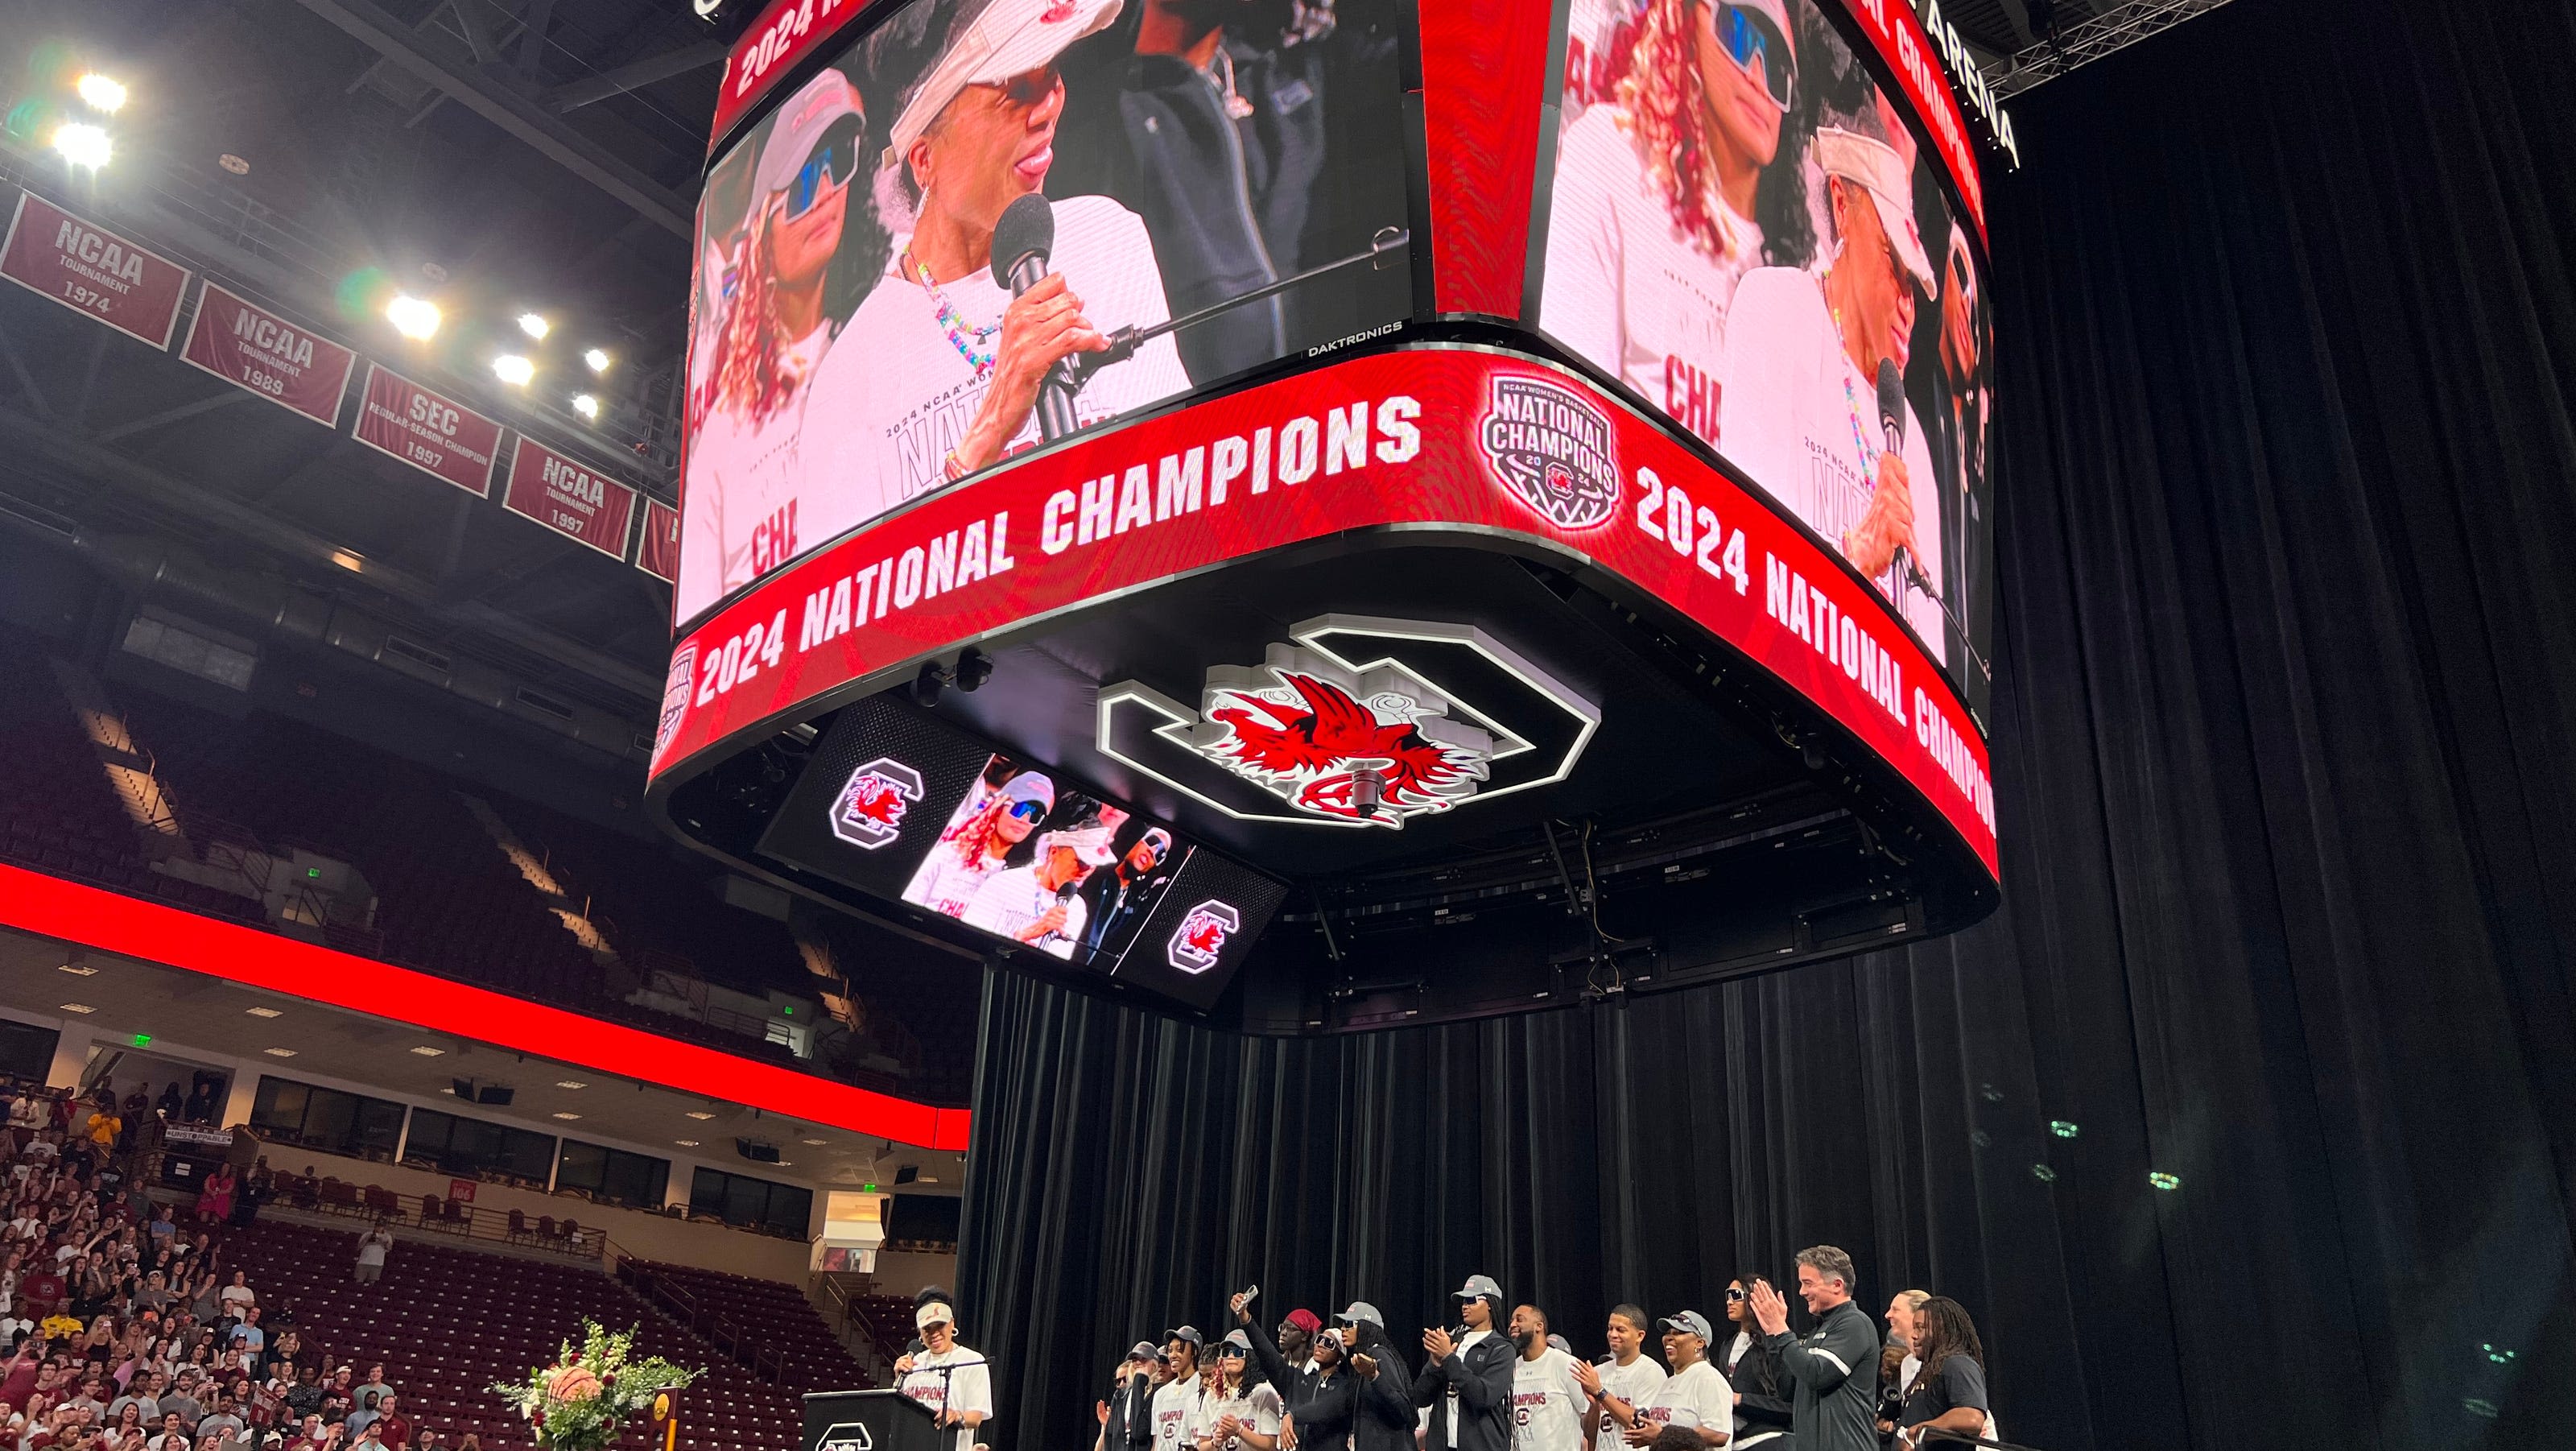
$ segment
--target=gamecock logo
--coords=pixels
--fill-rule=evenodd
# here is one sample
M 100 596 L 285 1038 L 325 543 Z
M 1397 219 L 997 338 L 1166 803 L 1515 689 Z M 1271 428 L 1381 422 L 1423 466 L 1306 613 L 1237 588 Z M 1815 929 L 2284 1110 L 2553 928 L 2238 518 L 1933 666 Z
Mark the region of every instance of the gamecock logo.
M 830 819 L 835 836 L 866 851 L 882 848 L 898 838 L 910 804 L 921 799 L 925 789 L 919 773 L 907 765 L 880 757 L 855 771 L 836 798 Z
M 1215 967 L 1232 934 L 1241 927 L 1239 910 L 1224 901 L 1211 899 L 1193 907 L 1168 941 L 1167 960 L 1175 970 L 1194 975 L 1204 973 Z
M 1398 829 L 1408 817 L 1444 810 L 1472 795 L 1485 777 L 1496 746 L 1489 733 L 1446 719 L 1449 703 L 1437 688 L 1402 666 L 1385 665 L 1357 674 L 1306 650 L 1273 646 L 1261 670 L 1211 670 L 1191 748 L 1237 775 L 1257 783 L 1298 811 Z
M 1491 403 L 1479 426 L 1478 445 L 1499 479 L 1516 500 L 1563 530 L 1586 530 L 1607 523 L 1616 511 L 1621 493 L 1609 418 L 1597 405 L 1568 388 L 1544 379 L 1521 375 L 1497 375 L 1491 381 Z
M 817 1442 L 816 1451 L 872 1451 L 872 1437 L 867 1427 L 859 1423 L 837 1423 L 829 1428 Z

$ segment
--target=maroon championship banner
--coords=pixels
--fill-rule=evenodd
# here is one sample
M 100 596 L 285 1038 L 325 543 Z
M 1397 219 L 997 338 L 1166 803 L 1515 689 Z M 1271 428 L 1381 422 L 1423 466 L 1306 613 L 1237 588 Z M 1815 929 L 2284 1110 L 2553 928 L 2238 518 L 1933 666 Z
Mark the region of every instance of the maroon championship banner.
M 370 363 L 355 432 L 358 441 L 479 496 L 488 497 L 492 465 L 499 451 L 500 423 L 378 365 Z
M 184 361 L 327 426 L 336 427 L 342 398 L 357 357 L 354 352 L 258 306 L 209 280 L 183 347 Z
M 742 34 L 729 54 L 719 88 L 711 132 L 711 148 L 803 58 L 866 8 L 869 0 L 774 0 Z
M 505 507 L 608 555 L 623 560 L 637 496 L 636 491 L 522 436 L 516 444 L 504 497 Z
M 1539 362 L 1460 348 L 1427 347 L 1366 356 L 1075 441 L 975 482 L 934 493 L 786 569 L 716 613 L 677 645 L 651 763 L 654 775 L 845 685 L 907 673 L 924 657 L 1136 589 L 1283 547 L 1357 530 L 1438 530 L 1535 546 L 1603 569 L 1721 637 L 1834 717 L 1937 807 L 1991 873 L 1997 865 L 1994 806 L 1986 746 L 1950 684 L 1877 592 L 1799 528 L 1645 421 L 1573 375 Z
M 1986 221 L 1977 160 L 1964 114 L 1939 59 L 1939 52 L 1908 0 L 1840 0 L 1897 78 L 1901 90 L 1932 135 L 1944 167 L 1959 190 L 1980 242 L 1986 241 Z M 2009 125 L 2002 125 L 1998 143 L 2009 133 Z
M 675 585 L 678 578 L 680 552 L 680 516 L 676 508 L 648 498 L 636 561 L 637 567 Z
M 0 273 L 38 293 L 161 349 L 168 346 L 189 274 L 183 266 L 50 203 L 31 192 L 22 192 L 0 258 Z

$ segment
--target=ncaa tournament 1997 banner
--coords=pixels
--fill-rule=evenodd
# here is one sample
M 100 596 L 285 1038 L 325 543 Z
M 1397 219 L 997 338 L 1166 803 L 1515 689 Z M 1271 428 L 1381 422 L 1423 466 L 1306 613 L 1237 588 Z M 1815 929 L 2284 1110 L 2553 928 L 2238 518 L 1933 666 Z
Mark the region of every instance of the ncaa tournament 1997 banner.
M 504 497 L 505 507 L 611 556 L 624 560 L 637 493 L 630 486 L 608 479 L 576 461 L 521 437 L 517 443 Z
M 679 570 L 681 520 L 678 510 L 657 500 L 648 499 L 635 562 L 639 568 L 667 582 L 676 584 Z
M 38 293 L 161 349 L 169 344 L 189 274 L 181 265 L 28 192 L 22 191 L 0 259 L 0 273 Z
M 933 493 L 793 565 L 719 610 L 677 645 L 656 734 L 653 775 L 852 681 L 890 677 L 924 657 L 1136 588 L 1344 531 L 1402 528 L 1514 539 L 1596 565 L 1695 620 L 1832 715 L 1933 804 L 1992 873 L 1998 860 L 1987 747 L 1950 683 L 1880 594 L 1793 523 L 1577 376 L 1536 360 L 1434 345 L 1360 357 L 1074 441 L 983 478 Z
M 324 425 L 334 427 L 357 354 L 208 281 L 181 353 L 190 364 Z

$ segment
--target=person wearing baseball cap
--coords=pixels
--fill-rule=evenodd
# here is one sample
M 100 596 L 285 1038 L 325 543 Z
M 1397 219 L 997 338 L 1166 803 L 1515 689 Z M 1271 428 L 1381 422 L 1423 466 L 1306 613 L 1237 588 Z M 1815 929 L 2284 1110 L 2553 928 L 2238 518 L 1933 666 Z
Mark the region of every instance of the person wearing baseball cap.
M 1009 854 L 1032 834 L 1053 810 L 1057 794 L 1051 778 L 1042 772 L 1020 769 L 998 755 L 957 809 L 901 894 L 904 900 L 951 917 L 962 917 L 976 892 L 988 878 L 1003 870 Z M 1004 773 L 998 782 L 992 780 L 997 771 Z
M 1114 825 L 1101 820 L 1097 805 L 1068 825 L 1039 835 L 1034 859 L 1027 865 L 995 873 L 978 888 L 961 919 L 968 925 L 1016 940 L 1069 961 L 1083 933 L 1088 910 L 1078 890 L 1092 872 L 1114 861 Z
M 840 438 L 829 477 L 877 513 L 1040 442 L 1035 410 L 1041 384 L 1059 362 L 1108 347 L 1108 333 L 1122 326 L 1150 327 L 1169 318 L 1162 280 L 1143 221 L 1106 196 L 1053 198 L 1049 275 L 1018 294 L 995 273 L 994 234 L 1006 207 L 1045 188 L 1067 92 L 1057 61 L 1067 47 L 1114 21 L 1124 0 L 970 0 L 957 6 L 914 5 L 869 38 L 878 53 L 927 37 L 936 55 L 906 87 L 881 153 L 875 196 L 894 238 L 888 269 L 844 329 L 866 345 L 834 352 L 816 385 Z M 1084 381 L 1073 399 L 1076 426 L 1096 423 L 1185 392 L 1191 386 L 1168 333 Z
M 1732 1434 L 1734 1401 L 1732 1389 L 1708 1357 L 1713 1328 L 1707 1318 L 1696 1310 L 1683 1310 L 1657 1321 L 1670 1375 L 1639 1409 L 1637 1424 L 1626 1435 L 1631 1446 L 1648 1446 L 1668 1427 L 1684 1427 L 1695 1431 L 1704 1447 L 1722 1446 Z
M 1215 1349 L 1216 1381 L 1207 1417 L 1197 1444 L 1200 1451 L 1276 1451 L 1285 1407 L 1281 1393 L 1263 1377 L 1250 1374 L 1247 1363 L 1252 1353 L 1248 1330 L 1239 1328 L 1229 1332 Z
M 1168 1366 L 1163 1350 L 1152 1342 L 1140 1340 L 1131 1348 L 1117 1370 L 1111 1397 L 1095 1404 L 1095 1416 L 1100 1428 L 1093 1451 L 1150 1451 L 1154 1440 L 1151 1397 L 1168 1373 Z
M 1164 1353 L 1170 1377 L 1152 1396 L 1155 1451 L 1192 1451 L 1203 1432 L 1214 1424 L 1213 1399 L 1208 1395 L 1200 1373 L 1200 1360 L 1205 1348 L 1204 1336 L 1196 1327 L 1184 1324 L 1164 1333 Z
M 734 264 L 734 292 L 714 324 L 703 411 L 687 440 L 680 540 L 687 593 L 677 604 L 685 616 L 784 563 L 805 548 L 862 520 L 836 491 L 810 488 L 806 449 L 824 442 L 803 437 L 816 376 L 835 337 L 826 302 L 827 275 L 843 241 L 851 180 L 858 175 L 867 117 L 859 93 L 842 71 L 826 68 L 788 98 L 775 114 L 754 161 L 747 231 Z
M 1820 275 L 1792 267 L 1766 267 L 1747 275 L 1736 294 L 1728 321 L 1716 443 L 1722 453 L 1875 584 L 1937 658 L 1946 659 L 1940 500 L 1925 432 L 1904 387 L 1917 304 L 1938 299 L 1939 278 L 1923 246 L 1911 169 L 1879 131 L 1887 125 L 1879 107 L 1817 132 L 1813 150 L 1826 178 L 1833 237 L 1829 263 Z
M 1252 1321 L 1245 1296 L 1238 1294 L 1229 1302 L 1254 1362 L 1269 1385 L 1281 1392 L 1286 1406 L 1282 1424 L 1298 1451 L 1354 1451 L 1354 1426 L 1367 1385 L 1355 1368 L 1341 1329 L 1325 1327 L 1314 1334 L 1313 1372 L 1301 1399 L 1287 1399 L 1300 1380 L 1269 1336 Z M 1409 1405 L 1400 1409 L 1408 1434 L 1412 1421 Z
M 953 1451 L 974 1451 L 978 1429 L 992 1418 L 994 1405 L 989 1366 L 980 1354 L 959 1344 L 955 1337 L 955 1313 L 944 1291 L 932 1286 L 916 1295 L 916 1323 L 921 1349 L 907 1353 L 895 1363 L 899 1392 L 931 1412 L 942 1426 L 956 1427 Z
M 1085 945 L 1095 952 L 1122 941 L 1141 925 L 1173 875 L 1166 867 L 1174 844 L 1171 833 L 1160 826 L 1148 827 L 1120 856 L 1113 872 L 1098 876 L 1088 893 L 1090 923 Z
M 1638 8 L 1636 38 L 1612 105 L 1590 107 L 1564 129 L 1554 172 L 1540 326 L 1563 344 L 1607 370 L 1707 442 L 1718 443 L 1717 389 L 1732 298 L 1741 280 L 1757 267 L 1803 265 L 1812 251 L 1812 223 L 1807 219 L 1802 136 L 1788 121 L 1800 90 L 1798 35 L 1784 0 L 1649 0 Z
M 1501 1288 L 1490 1276 L 1472 1274 L 1452 1297 L 1458 1306 L 1464 1335 L 1435 1327 L 1421 1337 L 1428 1359 L 1411 1387 L 1415 1405 L 1430 1408 L 1425 1451 L 1510 1451 L 1513 1350 L 1497 1329 L 1505 1313 Z

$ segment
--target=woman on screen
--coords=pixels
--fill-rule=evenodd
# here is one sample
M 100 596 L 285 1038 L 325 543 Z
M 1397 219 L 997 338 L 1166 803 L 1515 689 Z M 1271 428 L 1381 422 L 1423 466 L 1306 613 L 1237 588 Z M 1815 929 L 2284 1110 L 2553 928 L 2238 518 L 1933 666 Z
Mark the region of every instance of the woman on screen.
M 1051 778 L 1037 771 L 1015 771 L 1004 758 L 996 757 L 959 807 L 902 894 L 904 900 L 951 917 L 961 917 L 985 879 L 1002 869 L 1008 856 L 1054 810 L 1056 794 Z M 992 779 L 997 769 L 1007 773 L 1001 781 Z
M 1726 313 L 1738 280 L 1767 261 L 1796 263 L 1810 244 L 1798 158 L 1799 34 L 1785 0 L 1649 0 L 1614 105 L 1589 109 L 1565 131 L 1553 186 L 1540 325 L 1572 349 L 1599 364 L 1702 437 L 1716 440 L 1716 375 L 1722 359 Z
M 676 611 L 683 618 L 800 553 L 799 493 L 804 480 L 802 433 L 814 375 L 833 339 L 833 322 L 826 305 L 826 282 L 842 240 L 866 125 L 861 96 L 840 71 L 826 68 L 780 108 L 754 171 L 750 224 L 731 263 L 732 293 L 712 326 L 705 415 L 689 439 L 683 502 L 681 577 L 689 590 Z

